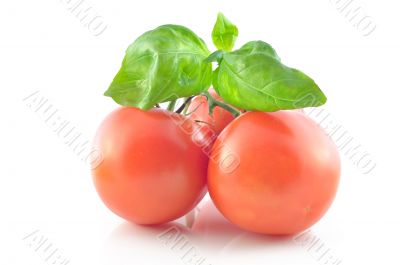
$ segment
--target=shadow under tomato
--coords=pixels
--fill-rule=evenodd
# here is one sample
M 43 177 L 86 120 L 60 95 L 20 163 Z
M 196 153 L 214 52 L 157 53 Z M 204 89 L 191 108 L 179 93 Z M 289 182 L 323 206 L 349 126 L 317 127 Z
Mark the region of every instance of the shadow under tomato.
M 124 222 L 115 227 L 106 239 L 102 246 L 100 254 L 101 264 L 111 265 L 118 264 L 175 264 L 176 255 L 171 255 L 171 249 L 167 246 L 165 244 L 160 236 L 167 231 L 179 231 L 179 235 L 189 236 L 189 230 L 182 224 L 175 222 L 160 225 L 142 226 L 127 222 Z
M 228 248 L 237 251 L 253 250 L 256 248 L 267 249 L 285 246 L 289 246 L 293 245 L 293 236 L 269 236 L 246 231 L 229 222 L 217 209 L 210 199 L 201 207 L 190 231 L 205 248 L 217 251 L 221 251 Z
M 230 223 L 216 208 L 210 199 L 202 203 L 202 206 L 193 211 L 186 216 L 176 221 L 161 225 L 143 226 L 125 222 L 117 226 L 110 234 L 105 243 L 103 253 L 110 261 L 108 264 L 116 263 L 116 259 L 123 263 L 146 259 L 154 259 L 154 252 L 159 257 L 176 259 L 179 258 L 179 253 L 172 249 L 172 243 L 166 243 L 162 235 L 169 236 L 173 236 L 172 240 L 176 240 L 176 236 L 183 236 L 187 242 L 188 245 L 196 248 L 205 256 L 211 259 L 225 253 L 229 255 L 252 252 L 256 251 L 268 254 L 269 251 L 275 250 L 287 251 L 287 248 L 297 247 L 293 240 L 293 236 L 268 236 L 245 231 Z

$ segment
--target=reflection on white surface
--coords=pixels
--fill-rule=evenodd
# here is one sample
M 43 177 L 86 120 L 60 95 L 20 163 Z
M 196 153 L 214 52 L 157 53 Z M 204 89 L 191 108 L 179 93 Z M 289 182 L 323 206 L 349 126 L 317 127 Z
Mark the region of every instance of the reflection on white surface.
M 125 222 L 117 226 L 111 233 L 104 245 L 103 252 L 103 264 L 126 264 L 141 260 L 141 264 L 242 264 L 247 261 L 253 264 L 264 264 L 268 261 L 273 261 L 268 258 L 274 256 L 267 255 L 272 251 L 276 252 L 285 251 L 289 248 L 293 248 L 292 252 L 296 250 L 304 254 L 300 247 L 293 243 L 292 237 L 286 237 L 266 236 L 244 231 L 230 223 L 220 214 L 211 201 L 206 201 L 200 208 L 193 211 L 185 217 L 171 223 L 155 226 L 141 226 Z

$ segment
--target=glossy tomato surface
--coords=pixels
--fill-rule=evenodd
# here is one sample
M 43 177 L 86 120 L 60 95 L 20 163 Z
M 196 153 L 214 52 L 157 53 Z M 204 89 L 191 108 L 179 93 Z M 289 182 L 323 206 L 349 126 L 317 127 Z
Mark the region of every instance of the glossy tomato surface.
M 231 122 L 234 120 L 234 116 L 228 111 L 220 107 L 215 107 L 211 116 L 209 113 L 209 105 L 206 96 L 196 96 L 192 101 L 188 109 L 188 113 L 191 113 L 190 117 L 194 120 L 202 121 L 199 125 L 208 127 L 210 129 L 217 135 Z M 222 100 L 220 96 L 212 89 L 210 89 L 209 92 L 212 96 L 218 100 Z
M 249 231 L 267 234 L 294 234 L 302 231 L 311 226 L 321 218 L 330 206 L 335 196 L 339 182 L 340 170 L 340 159 L 335 145 L 318 125 L 301 112 L 293 111 L 279 111 L 274 113 L 254 112 L 248 112 L 242 115 L 225 128 L 214 144 L 208 170 L 208 186 L 211 197 L 217 207 L 225 217 L 235 224 Z
M 158 109 L 144 111 L 134 108 L 123 107 L 114 111 L 104 120 L 99 129 L 95 139 L 95 146 L 100 149 L 104 160 L 93 171 L 94 183 L 99 195 L 106 205 L 116 214 L 130 221 L 140 224 L 157 224 L 167 222 L 180 217 L 192 209 L 202 198 L 206 192 L 206 182 L 208 158 L 200 147 L 201 137 L 195 136 L 196 123 L 177 114 Z

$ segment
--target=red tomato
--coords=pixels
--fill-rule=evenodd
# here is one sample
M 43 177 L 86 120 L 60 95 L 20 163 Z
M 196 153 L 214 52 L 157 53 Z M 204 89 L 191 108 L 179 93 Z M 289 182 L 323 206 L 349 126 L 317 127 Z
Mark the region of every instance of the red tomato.
M 214 144 L 208 170 L 208 188 L 212 199 L 217 207 L 225 217 L 235 224 L 250 231 L 268 234 L 294 234 L 306 229 L 319 220 L 331 205 L 337 190 L 340 173 L 340 159 L 335 145 L 319 126 L 305 115 L 299 112 L 291 111 L 280 111 L 275 113 L 249 112 L 242 115 L 225 128 Z
M 100 150 L 103 156 L 103 160 L 100 165 L 93 170 L 93 175 L 95 186 L 102 200 L 113 212 L 130 221 L 140 224 L 157 224 L 167 222 L 180 217 L 187 213 L 202 199 L 206 192 L 206 182 L 208 158 L 201 148 L 201 135 L 195 135 L 199 130 L 198 125 L 193 121 L 177 114 L 158 109 L 143 111 L 139 109 L 126 107 L 115 110 L 102 122 L 95 139 L 95 144 Z
M 190 117 L 195 120 L 203 121 L 200 124 L 207 127 L 213 131 L 217 135 L 231 122 L 234 120 L 234 116 L 228 111 L 220 107 L 215 107 L 211 116 L 209 113 L 209 107 L 208 102 L 205 96 L 196 96 L 192 101 L 188 109 L 188 113 L 191 113 Z M 218 100 L 222 100 L 220 96 L 212 89 L 210 89 L 209 92 L 212 96 Z

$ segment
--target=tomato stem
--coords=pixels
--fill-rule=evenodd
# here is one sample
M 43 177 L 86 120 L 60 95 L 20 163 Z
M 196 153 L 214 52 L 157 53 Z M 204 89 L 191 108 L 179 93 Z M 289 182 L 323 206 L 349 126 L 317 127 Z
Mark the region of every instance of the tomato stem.
M 169 102 L 167 109 L 169 111 L 173 111 L 175 107 L 176 103 L 176 100 L 173 100 Z
M 216 100 L 215 98 L 211 96 L 211 94 L 207 91 L 205 91 L 201 94 L 204 95 L 206 97 L 209 105 L 209 112 L 211 116 L 213 113 L 214 108 L 218 106 L 230 112 L 234 117 L 238 117 L 241 114 L 240 111 L 239 111 L 233 107 L 221 101 Z

